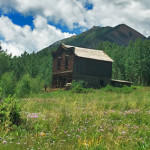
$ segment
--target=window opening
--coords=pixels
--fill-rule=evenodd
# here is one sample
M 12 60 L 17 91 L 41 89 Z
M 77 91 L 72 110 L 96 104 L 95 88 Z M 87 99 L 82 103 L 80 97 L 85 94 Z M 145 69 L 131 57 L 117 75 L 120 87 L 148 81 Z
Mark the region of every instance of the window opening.
M 57 69 L 60 69 L 61 64 L 61 60 L 59 56 L 57 62 Z
M 68 69 L 68 56 L 66 56 L 65 59 L 65 68 Z

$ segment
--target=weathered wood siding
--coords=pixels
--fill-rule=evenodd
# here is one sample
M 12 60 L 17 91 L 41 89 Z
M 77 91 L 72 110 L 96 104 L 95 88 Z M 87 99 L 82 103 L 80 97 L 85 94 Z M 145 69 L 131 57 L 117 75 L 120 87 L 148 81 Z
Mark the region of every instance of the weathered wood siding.
M 56 51 L 52 53 L 53 57 L 53 82 L 52 87 L 55 88 L 60 88 L 65 86 L 67 82 L 68 83 L 71 83 L 73 79 L 74 80 L 79 81 L 77 80 L 82 80 L 87 82 L 89 87 L 101 87 L 111 83 L 112 69 L 112 62 L 98 60 L 86 58 L 79 57 L 75 55 L 73 47 L 65 49 L 62 44 Z M 66 66 L 66 56 L 68 59 L 67 68 Z M 58 63 L 60 60 L 60 64 L 58 68 Z
M 73 70 L 73 66 L 74 62 L 73 63 L 74 59 L 74 54 L 73 50 L 64 50 L 61 46 L 57 51 L 53 53 L 53 74 L 57 74 L 67 71 L 71 71 Z M 65 65 L 66 57 L 67 55 L 68 57 L 68 66 L 67 69 Z M 57 67 L 59 59 L 60 59 L 60 68 Z
M 100 77 L 111 79 L 112 75 L 112 62 L 103 61 L 91 59 L 83 58 L 75 56 L 74 61 L 74 74 L 81 75 L 89 76 Z

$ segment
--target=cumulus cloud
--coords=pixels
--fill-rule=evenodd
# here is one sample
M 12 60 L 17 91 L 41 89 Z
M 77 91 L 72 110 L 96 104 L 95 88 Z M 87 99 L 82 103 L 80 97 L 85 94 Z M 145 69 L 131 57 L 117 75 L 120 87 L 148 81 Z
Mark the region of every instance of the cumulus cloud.
M 32 30 L 31 31 L 31 27 L 27 25 L 23 27 L 21 27 L 12 23 L 12 22 L 9 18 L 5 16 L 1 16 L 0 19 L 0 36 L 1 34 L 4 39 L 1 43 L 3 48 L 8 50 L 8 53 L 12 53 L 14 55 L 19 55 L 25 51 L 26 50 L 27 52 L 38 51 L 48 46 L 54 42 L 58 40 L 72 36 L 74 34 L 67 33 L 63 33 L 58 29 L 57 29 L 53 26 L 47 24 L 47 20 L 44 18 L 40 16 L 37 16 L 34 21 L 34 26 L 36 27 Z
M 90 28 L 95 25 L 103 26 L 107 26 L 109 25 L 114 26 L 118 24 L 124 23 L 134 28 L 147 36 L 150 35 L 150 30 L 149 28 L 150 24 L 149 19 L 150 21 L 150 5 L 149 0 L 110 0 L 104 0 L 106 1 L 100 0 L 57 0 L 59 1 L 53 0 L 24 0 L 26 1 L 18 0 L 7 0 L 3 1 L 0 1 L 0 6 L 3 11 L 10 11 L 13 9 L 25 15 L 31 14 L 30 15 L 38 16 L 39 15 L 44 17 L 51 21 L 53 21 L 56 23 L 61 23 L 66 25 L 71 29 L 78 28 L 76 27 L 81 27 Z M 94 6 L 92 10 L 88 10 L 84 7 L 86 3 L 90 3 Z
M 146 36 L 150 35 L 150 30 L 149 28 L 150 24 L 149 19 L 150 21 L 150 7 L 147 7 L 147 5 L 150 5 L 147 0 L 139 1 L 141 0 L 111 0 L 113 1 L 107 0 L 103 1 L 97 0 L 90 0 L 90 2 L 94 4 L 93 10 L 88 11 L 87 14 L 87 26 L 99 25 L 104 26 L 115 26 L 122 23 L 126 24 L 137 30 L 142 33 Z
M 71 30 L 74 26 L 74 23 L 80 22 L 78 23 L 82 26 L 86 26 L 86 24 L 84 20 L 84 16 L 86 12 L 86 11 L 84 8 L 84 3 L 87 1 L 85 0 L 78 1 L 76 0 L 53 0 L 30 0 L 23 0 L 25 1 L 19 0 L 4 0 L 6 1 L 1 1 L 0 4 L 1 9 L 6 12 L 11 11 L 14 9 L 19 12 L 25 15 L 32 15 L 36 16 L 38 15 L 43 16 L 48 18 L 46 19 L 52 20 L 56 23 L 60 22 L 66 24 Z
M 1 26 L 5 32 L 5 33 L 0 29 L 1 34 L 3 35 L 7 42 L 13 41 L 13 39 L 18 46 L 17 42 L 25 48 L 31 50 L 36 50 L 44 46 L 49 45 L 53 42 L 62 38 L 70 36 L 71 35 L 67 33 L 63 33 L 59 30 L 54 27 L 47 24 L 48 21 L 52 22 L 55 24 L 60 23 L 58 24 L 65 25 L 71 30 L 69 31 L 76 29 L 74 28 L 88 29 L 95 25 L 100 26 L 115 26 L 122 23 L 126 24 L 140 32 L 146 36 L 150 36 L 150 5 L 149 0 L 105 0 L 41 0 L 23 0 L 25 1 L 19 0 L 0 0 L 0 9 L 5 13 L 9 13 L 15 10 L 20 13 L 24 15 L 31 15 L 35 18 L 34 21 L 35 29 L 34 27 L 33 32 L 29 26 L 20 27 L 12 23 L 9 19 L 5 17 L 1 17 L 1 23 L 7 27 Z M 93 6 L 92 9 L 89 10 L 84 6 L 89 3 Z M 16 39 L 13 37 L 17 37 Z

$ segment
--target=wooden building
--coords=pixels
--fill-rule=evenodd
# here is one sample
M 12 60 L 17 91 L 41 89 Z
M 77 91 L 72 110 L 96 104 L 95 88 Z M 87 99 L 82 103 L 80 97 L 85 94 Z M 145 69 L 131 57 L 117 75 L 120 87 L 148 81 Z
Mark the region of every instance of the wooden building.
M 71 46 L 63 44 L 61 44 L 56 51 L 52 53 L 53 57 L 53 71 L 52 88 L 59 88 L 64 87 L 67 83 L 71 83 L 73 79 L 74 80 L 77 81 L 82 80 L 86 82 L 87 82 L 89 87 L 97 87 L 104 86 L 111 83 L 112 71 L 112 64 L 113 60 L 101 50 L 96 50 Z

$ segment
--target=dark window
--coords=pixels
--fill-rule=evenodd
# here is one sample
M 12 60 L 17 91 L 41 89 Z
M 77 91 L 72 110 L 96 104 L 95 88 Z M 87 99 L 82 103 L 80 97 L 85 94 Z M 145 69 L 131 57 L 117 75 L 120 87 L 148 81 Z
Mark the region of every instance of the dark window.
M 68 56 L 66 56 L 65 63 L 65 68 L 68 69 Z
M 60 57 L 58 57 L 57 62 L 57 69 L 60 69 L 61 61 Z

